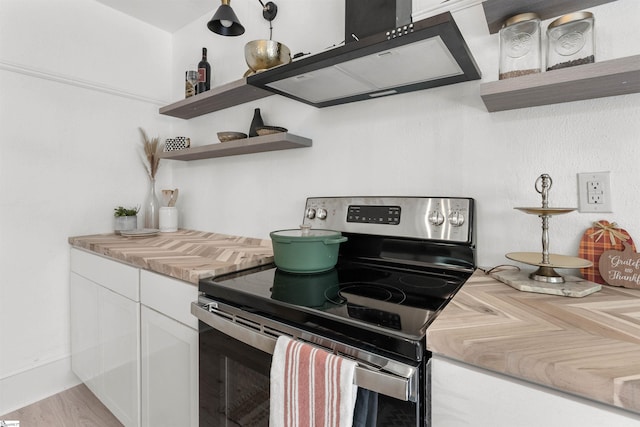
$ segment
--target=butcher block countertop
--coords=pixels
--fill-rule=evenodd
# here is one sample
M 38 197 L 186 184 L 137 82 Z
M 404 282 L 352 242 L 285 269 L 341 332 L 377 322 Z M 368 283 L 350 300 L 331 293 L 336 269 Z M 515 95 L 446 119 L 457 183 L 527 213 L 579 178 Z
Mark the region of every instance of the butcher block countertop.
M 600 292 L 581 298 L 576 298 L 521 292 L 477 270 L 427 330 L 427 343 L 429 351 L 472 365 L 640 413 L 640 290 L 603 286 Z M 200 278 L 215 276 L 273 262 L 272 241 L 191 230 L 180 230 L 173 233 L 161 233 L 152 237 L 124 237 L 113 234 L 104 234 L 70 237 L 68 242 L 73 246 L 135 266 L 196 284 Z
M 197 285 L 199 279 L 237 271 L 273 262 L 273 256 L 271 240 L 235 236 L 192 230 L 178 230 L 177 232 L 161 233 L 151 237 L 124 237 L 113 233 L 72 237 L 67 240 L 72 246 L 83 249 L 135 266 L 189 282 Z
M 574 298 L 523 292 L 497 281 L 478 269 L 427 330 L 427 346 L 432 352 L 476 366 L 640 413 L 640 290 L 603 286 L 601 291 L 582 298 Z

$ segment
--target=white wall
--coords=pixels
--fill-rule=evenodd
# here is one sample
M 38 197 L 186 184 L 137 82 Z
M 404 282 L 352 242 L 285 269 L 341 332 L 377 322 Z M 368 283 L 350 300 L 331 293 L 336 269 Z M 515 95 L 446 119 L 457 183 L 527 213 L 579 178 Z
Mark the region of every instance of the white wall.
M 467 196 L 477 199 L 478 261 L 483 266 L 508 262 L 503 254 L 514 251 L 541 251 L 541 224 L 539 218 L 513 210 L 517 206 L 540 206 L 541 200 L 533 185 L 540 173 L 548 173 L 554 178 L 550 198 L 552 207 L 577 206 L 577 172 L 611 171 L 614 214 L 582 214 L 577 212 L 552 218 L 550 252 L 577 256 L 579 238 L 592 222 L 599 219 L 615 220 L 640 240 L 638 161 L 640 157 L 640 94 L 629 95 L 488 114 L 479 95 L 479 81 L 475 81 L 423 91 L 321 109 L 275 96 L 189 120 L 174 120 L 173 132 L 191 136 L 194 146 L 217 142 L 215 132 L 225 130 L 247 131 L 255 107 L 259 107 L 267 124 L 285 126 L 293 133 L 314 139 L 312 148 L 188 162 L 174 162 L 174 182 L 180 189 L 183 226 L 266 238 L 271 230 L 295 227 L 301 222 L 305 197 L 328 195 L 435 195 Z M 236 39 L 214 35 L 206 30 L 208 15 L 175 33 L 173 41 L 175 55 L 173 95 L 178 100 L 182 95 L 181 75 L 192 58 L 196 60 L 201 46 L 208 46 L 217 85 L 239 78 L 246 69 L 241 48 L 250 40 L 267 37 L 266 22 L 252 2 L 236 2 L 234 7 L 247 32 Z M 293 52 L 317 52 L 343 39 L 342 1 L 320 2 L 279 0 L 279 14 L 274 23 L 274 38 L 290 46 Z M 591 9 L 596 15 L 597 60 L 640 54 L 639 1 L 621 0 Z M 453 13 L 483 73 L 483 81 L 497 80 L 498 46 L 497 35 L 489 35 L 480 4 Z
M 170 79 L 171 35 L 123 15 L 92 0 L 0 0 L 0 253 L 0 415 L 47 396 L 78 381 L 69 371 L 68 236 L 112 231 L 113 208 L 119 204 L 140 205 L 147 193 L 147 179 L 136 150 L 140 142 L 137 127 L 143 127 L 152 135 L 165 133 L 169 123 L 157 114 L 158 107 L 171 98 L 167 85 Z M 170 179 L 170 167 L 165 167 L 163 178 Z

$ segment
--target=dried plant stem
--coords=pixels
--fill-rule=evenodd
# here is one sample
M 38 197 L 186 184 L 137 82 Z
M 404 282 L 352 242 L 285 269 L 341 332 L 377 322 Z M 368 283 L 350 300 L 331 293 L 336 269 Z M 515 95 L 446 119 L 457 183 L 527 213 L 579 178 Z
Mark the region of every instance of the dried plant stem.
M 144 155 L 143 164 L 147 173 L 151 179 L 155 179 L 155 176 L 159 167 L 160 159 L 160 146 L 158 137 L 153 138 L 150 140 L 147 135 L 145 131 L 141 128 L 139 128 L 141 135 L 143 143 L 143 147 Z

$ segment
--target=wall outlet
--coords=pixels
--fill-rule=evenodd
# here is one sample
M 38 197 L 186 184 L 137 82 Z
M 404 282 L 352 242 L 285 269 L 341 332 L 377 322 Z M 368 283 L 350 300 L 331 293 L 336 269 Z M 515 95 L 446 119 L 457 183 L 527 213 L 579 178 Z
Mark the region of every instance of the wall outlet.
M 610 172 L 599 172 L 595 173 L 578 173 L 579 212 L 612 212 L 610 176 Z

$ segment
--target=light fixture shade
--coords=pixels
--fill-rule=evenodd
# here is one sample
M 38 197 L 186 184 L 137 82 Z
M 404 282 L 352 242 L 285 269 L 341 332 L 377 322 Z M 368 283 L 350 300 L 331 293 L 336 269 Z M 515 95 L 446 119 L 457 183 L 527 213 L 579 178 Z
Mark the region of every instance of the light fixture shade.
M 206 26 L 211 30 L 211 31 L 224 36 L 237 36 L 241 35 L 246 31 L 240 23 L 232 8 L 223 2 Z

